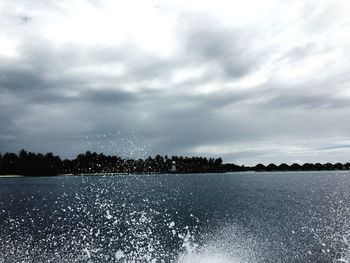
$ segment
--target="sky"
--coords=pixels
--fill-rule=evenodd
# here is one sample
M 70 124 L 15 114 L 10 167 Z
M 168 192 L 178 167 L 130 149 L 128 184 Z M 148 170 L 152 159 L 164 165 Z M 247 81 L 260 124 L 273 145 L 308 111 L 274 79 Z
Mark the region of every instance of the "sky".
M 23 148 L 36 152 L 52 152 L 68 159 L 87 150 L 133 158 L 141 158 L 158 154 L 193 156 L 220 157 L 226 162 L 249 165 L 260 163 L 350 162 L 350 15 L 350 2 L 346 0 L 247 0 L 243 1 L 201 0 L 137 0 L 120 1 L 104 0 L 62 0 L 48 1 L 26 0 L 1 0 L 0 5 L 0 152 L 17 152 Z

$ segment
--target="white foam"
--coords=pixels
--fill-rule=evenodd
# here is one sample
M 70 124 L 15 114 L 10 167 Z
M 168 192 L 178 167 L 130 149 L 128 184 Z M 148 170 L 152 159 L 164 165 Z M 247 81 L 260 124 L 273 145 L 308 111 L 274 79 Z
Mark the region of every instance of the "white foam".
M 205 254 L 194 254 L 188 255 L 182 258 L 177 262 L 182 263 L 230 263 L 235 262 L 233 263 L 238 263 L 239 261 L 234 260 L 230 258 L 226 258 L 225 256 L 212 254 L 208 254 L 204 253 Z
M 108 209 L 106 212 L 106 218 L 109 220 L 113 217 L 110 213 L 110 212 Z
M 119 250 L 115 253 L 115 258 L 116 260 L 120 260 L 126 257 L 125 256 L 125 255 L 123 251 Z

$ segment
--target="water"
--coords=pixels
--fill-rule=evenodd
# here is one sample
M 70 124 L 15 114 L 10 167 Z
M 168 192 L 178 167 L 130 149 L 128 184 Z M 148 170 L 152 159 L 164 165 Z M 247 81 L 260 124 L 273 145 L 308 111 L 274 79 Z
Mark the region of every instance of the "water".
M 275 173 L 240 173 L 224 174 L 96 176 L 77 177 L 69 176 L 29 178 L 0 178 L 0 262 L 179 262 L 183 263 L 204 262 L 232 262 L 236 263 L 253 262 L 349 262 L 350 258 L 349 242 L 350 238 L 350 172 L 313 172 Z

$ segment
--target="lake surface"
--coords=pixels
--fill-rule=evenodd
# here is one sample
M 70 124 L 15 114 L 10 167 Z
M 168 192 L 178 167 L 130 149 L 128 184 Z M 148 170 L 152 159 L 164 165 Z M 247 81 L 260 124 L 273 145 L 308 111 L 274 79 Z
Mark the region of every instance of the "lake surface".
M 27 178 L 0 178 L 0 263 L 15 262 L 203 262 L 250 262 L 349 262 L 350 256 L 349 242 L 350 238 L 350 172 L 307 172 L 267 173 L 236 173 L 226 174 L 91 176 L 78 177 L 70 176 Z

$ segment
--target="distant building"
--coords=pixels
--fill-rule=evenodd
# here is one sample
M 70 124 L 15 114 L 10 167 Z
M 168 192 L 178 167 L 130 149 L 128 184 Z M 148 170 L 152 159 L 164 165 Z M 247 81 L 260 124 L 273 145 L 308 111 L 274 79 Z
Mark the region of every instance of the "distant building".
M 174 161 L 172 161 L 172 164 L 170 172 L 172 173 L 176 173 L 177 169 L 176 168 L 176 162 Z

